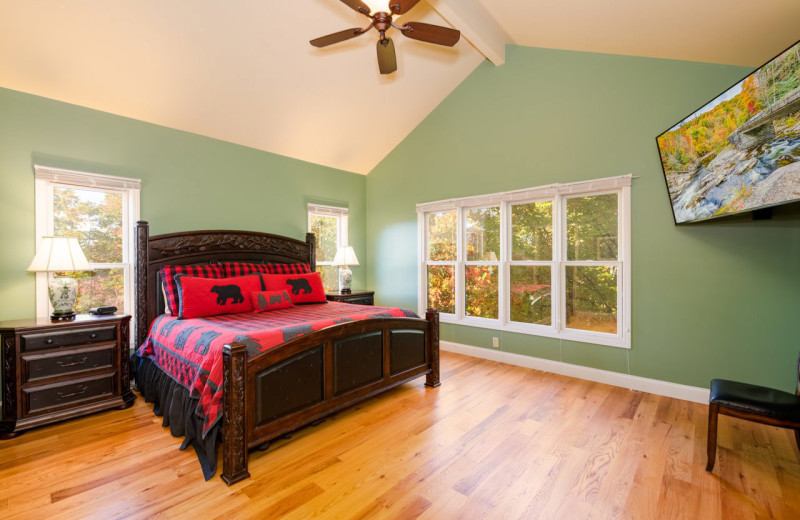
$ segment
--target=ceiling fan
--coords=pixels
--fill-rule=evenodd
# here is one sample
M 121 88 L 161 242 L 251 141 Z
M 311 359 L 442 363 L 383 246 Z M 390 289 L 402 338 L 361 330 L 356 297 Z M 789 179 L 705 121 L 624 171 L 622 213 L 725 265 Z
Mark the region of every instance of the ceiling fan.
M 379 67 L 381 74 L 391 74 L 397 70 L 396 55 L 392 39 L 386 36 L 386 32 L 393 27 L 407 37 L 421 41 L 446 46 L 453 46 L 460 40 L 460 31 L 454 29 L 418 22 L 408 22 L 402 26 L 395 25 L 392 20 L 393 15 L 401 15 L 407 12 L 417 4 L 420 0 L 384 0 L 380 1 L 368 0 L 375 8 L 373 13 L 373 9 L 362 0 L 339 0 L 350 8 L 366 16 L 372 20 L 369 26 L 362 28 L 352 28 L 315 39 L 310 41 L 313 46 L 321 48 L 357 37 L 374 28 L 379 32 L 380 37 L 377 43 L 377 55 Z M 379 10 L 388 4 L 388 10 Z

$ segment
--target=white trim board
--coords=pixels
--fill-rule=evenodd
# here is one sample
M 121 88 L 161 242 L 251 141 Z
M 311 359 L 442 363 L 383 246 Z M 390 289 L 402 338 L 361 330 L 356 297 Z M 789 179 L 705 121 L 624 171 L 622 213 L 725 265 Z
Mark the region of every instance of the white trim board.
M 446 351 L 538 370 L 630 389 L 703 404 L 708 404 L 710 393 L 709 389 L 696 387 L 593 368 L 502 351 L 493 350 L 440 340 L 440 349 Z

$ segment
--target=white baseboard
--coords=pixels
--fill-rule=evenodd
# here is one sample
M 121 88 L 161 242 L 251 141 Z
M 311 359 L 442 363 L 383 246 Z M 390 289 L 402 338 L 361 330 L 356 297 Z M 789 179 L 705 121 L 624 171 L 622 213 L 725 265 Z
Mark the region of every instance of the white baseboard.
M 630 389 L 704 404 L 708 404 L 710 392 L 708 388 L 696 387 L 582 366 L 496 350 L 481 348 L 452 342 L 440 341 L 440 349 L 446 351 L 538 370 Z

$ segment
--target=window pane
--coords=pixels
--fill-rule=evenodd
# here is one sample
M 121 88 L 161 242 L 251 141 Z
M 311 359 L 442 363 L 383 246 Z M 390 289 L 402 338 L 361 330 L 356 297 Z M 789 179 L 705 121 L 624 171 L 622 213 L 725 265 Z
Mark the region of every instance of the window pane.
M 511 321 L 534 324 L 551 325 L 552 321 L 551 302 L 551 268 L 547 266 L 511 266 L 510 270 L 511 308 Z
M 121 314 L 125 312 L 124 303 L 124 271 L 121 267 L 112 269 L 97 269 L 93 272 L 76 272 L 63 274 L 78 280 L 78 295 L 75 307 L 76 313 L 88 313 L 91 307 L 108 306 L 116 306 Z
M 456 210 L 428 213 L 428 260 L 433 261 L 454 261 L 456 258 Z
M 471 265 L 465 267 L 465 279 L 466 315 L 487 318 L 498 319 L 498 266 L 491 266 Z
M 427 270 L 428 288 L 427 306 L 430 308 L 437 308 L 439 312 L 453 314 L 455 313 L 455 270 L 454 266 L 438 266 L 428 266 Z
M 321 262 L 333 262 L 338 246 L 338 218 L 333 216 L 323 216 L 311 214 L 311 232 L 315 234 L 317 239 L 316 250 L 316 261 Z
M 567 328 L 616 334 L 618 330 L 617 319 L 617 268 L 612 266 L 591 267 L 583 266 L 566 266 L 566 310 Z
M 573 198 L 567 200 L 567 228 L 568 233 L 567 260 L 617 260 L 618 256 L 617 244 L 618 224 L 618 211 L 617 194 Z
M 497 261 L 500 256 L 500 207 L 487 207 L 483 208 L 470 209 L 465 212 L 466 218 L 466 249 L 468 261 Z
M 316 272 L 320 273 L 325 291 L 338 291 L 338 266 L 324 265 L 316 265 Z
M 122 195 L 118 193 L 72 188 L 55 187 L 54 192 L 54 236 L 76 236 L 88 260 L 92 263 L 121 263 L 123 247 L 122 238 Z
M 512 260 L 518 261 L 525 260 L 552 260 L 552 237 L 553 233 L 552 224 L 552 201 L 512 205 Z

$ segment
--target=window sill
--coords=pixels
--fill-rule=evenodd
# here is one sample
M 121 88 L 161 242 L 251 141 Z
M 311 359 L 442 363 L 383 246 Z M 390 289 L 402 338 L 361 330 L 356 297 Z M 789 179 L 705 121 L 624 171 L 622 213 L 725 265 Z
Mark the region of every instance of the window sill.
M 500 331 L 553 338 L 564 340 L 622 348 L 631 349 L 630 334 L 624 335 L 615 335 L 574 330 L 557 331 L 554 327 L 539 325 L 529 325 L 518 323 L 502 323 L 498 320 L 470 317 L 459 319 L 453 314 L 440 314 L 440 322 L 456 325 L 481 328 Z

